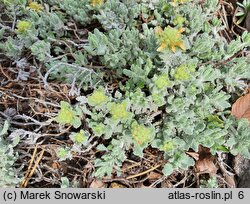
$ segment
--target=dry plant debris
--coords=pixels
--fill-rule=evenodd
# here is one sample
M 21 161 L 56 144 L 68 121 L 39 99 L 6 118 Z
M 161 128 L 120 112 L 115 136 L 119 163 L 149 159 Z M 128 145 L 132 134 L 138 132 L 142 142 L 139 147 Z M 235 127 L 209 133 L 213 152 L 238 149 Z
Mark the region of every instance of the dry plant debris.
M 250 89 L 249 89 L 247 94 L 244 95 L 237 99 L 235 103 L 234 103 L 232 107 L 231 114 L 235 116 L 235 117 L 239 119 L 240 118 L 244 118 L 248 119 L 249 123 L 250 121 Z
M 230 153 L 240 152 L 239 148 L 250 140 L 245 135 L 244 142 L 237 128 L 238 120 L 244 118 L 250 120 L 250 89 L 232 105 L 232 99 L 249 86 L 250 38 L 248 21 L 250 16 L 241 5 L 242 1 L 231 0 L 155 1 L 149 4 L 148 1 L 135 2 L 111 0 L 101 1 L 86 1 L 62 0 L 45 1 L 13 1 L 0 1 L 0 47 L 0 144 L 11 143 L 2 156 L 14 151 L 18 153 L 18 157 L 11 156 L 14 166 L 2 165 L 14 172 L 18 179 L 7 176 L 1 186 L 36 187 L 145 188 L 167 188 L 210 187 L 208 181 L 215 178 L 211 183 L 221 187 L 237 187 L 236 177 L 241 175 L 239 168 L 244 169 L 238 162 L 231 162 L 242 156 Z M 240 135 L 230 142 L 227 140 L 238 134 Z M 76 124 L 66 116 L 76 119 Z

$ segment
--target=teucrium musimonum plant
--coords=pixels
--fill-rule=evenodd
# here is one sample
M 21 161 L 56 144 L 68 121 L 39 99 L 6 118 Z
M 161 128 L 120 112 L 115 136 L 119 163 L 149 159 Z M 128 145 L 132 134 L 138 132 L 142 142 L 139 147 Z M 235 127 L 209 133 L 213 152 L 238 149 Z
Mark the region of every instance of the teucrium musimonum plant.
M 249 58 L 238 54 L 245 51 L 250 44 L 250 35 L 246 32 L 229 43 L 218 33 L 224 28 L 221 21 L 215 14 L 218 7 L 218 0 L 197 1 L 159 1 L 136 1 L 122 0 L 92 1 L 86 0 L 80 1 L 66 0 L 68 1 L 50 0 L 45 4 L 35 6 L 28 6 L 26 1 L 14 1 L 20 18 L 9 36 L 4 27 L 0 31 L 0 49 L 11 59 L 18 60 L 24 51 L 30 53 L 34 59 L 44 65 L 52 77 L 78 85 L 86 91 L 73 106 L 67 102 L 60 102 L 61 108 L 55 120 L 63 126 L 72 126 L 72 131 L 69 136 L 73 143 L 72 147 L 61 147 L 57 149 L 57 155 L 61 160 L 71 159 L 74 155 L 76 149 L 79 154 L 86 149 L 95 141 L 106 141 L 96 146 L 101 156 L 95 159 L 96 176 L 112 175 L 114 168 L 118 174 L 122 165 L 126 158 L 128 149 L 138 156 L 143 157 L 143 150 L 149 146 L 156 148 L 164 153 L 166 164 L 162 171 L 167 175 L 179 168 L 186 169 L 194 164 L 194 160 L 184 153 L 191 148 L 196 152 L 200 144 L 211 149 L 213 154 L 219 151 L 230 152 L 234 154 L 240 153 L 249 159 L 249 126 L 245 120 L 236 120 L 230 116 L 229 110 L 232 102 L 231 98 L 232 94 L 237 94 L 247 87 L 247 81 L 250 77 Z M 13 6 L 3 1 L 10 20 L 14 20 Z M 77 32 L 71 40 L 73 31 Z M 74 26 L 81 28 L 79 32 Z
M 15 153 L 13 148 L 19 143 L 19 137 L 13 138 L 13 140 L 11 141 L 5 139 L 4 136 L 6 136 L 8 131 L 9 125 L 8 121 L 4 121 L 6 122 L 0 128 L 0 159 L 1 157 L 0 166 L 0 187 L 14 187 L 20 182 L 20 178 L 18 176 L 17 171 L 13 166 L 17 158 L 17 154 Z
M 104 33 L 96 30 L 89 36 L 89 44 L 86 48 L 91 55 L 98 56 L 103 64 L 109 68 L 117 70 L 117 76 L 125 75 L 129 79 L 124 83 L 119 84 L 120 92 L 113 97 L 100 87 L 87 97 L 90 110 L 88 121 L 89 126 L 96 137 L 112 138 L 109 148 L 101 145 L 97 148 L 105 154 L 95 162 L 97 170 L 95 175 L 101 177 L 106 174 L 111 175 L 113 171 L 112 165 L 119 172 L 122 162 L 126 159 L 125 150 L 132 148 L 135 155 L 143 157 L 143 149 L 150 145 L 164 152 L 165 157 L 168 162 L 163 169 L 164 174 L 169 175 L 175 169 L 179 168 L 186 169 L 194 164 L 194 160 L 184 153 L 191 148 L 197 152 L 199 144 L 210 148 L 213 155 L 218 151 L 230 152 L 234 154 L 240 153 L 249 159 L 249 127 L 246 121 L 235 121 L 228 111 L 231 105 L 229 100 L 233 91 L 241 89 L 246 85 L 243 80 L 250 78 L 250 74 L 247 64 L 248 59 L 243 57 L 227 60 L 237 52 L 250 45 L 250 35 L 244 32 L 242 37 L 228 44 L 217 32 L 223 28 L 219 20 L 208 14 L 214 11 L 217 1 L 211 0 L 210 3 L 201 6 L 194 3 L 180 4 L 171 11 L 171 4 L 168 11 L 175 14 L 178 18 L 183 17 L 181 22 L 168 16 L 167 11 L 161 10 L 169 21 L 185 27 L 185 29 L 181 27 L 165 26 L 160 24 L 154 29 L 150 29 L 144 24 L 141 33 L 131 25 L 127 28 L 108 27 L 104 26 L 108 31 Z M 204 16 L 203 23 L 196 22 L 200 15 Z M 161 118 L 157 121 L 154 116 L 161 114 Z M 190 4 L 192 4 L 192 10 L 190 10 Z M 191 19 L 187 23 L 185 19 Z M 129 36 L 133 33 L 133 37 Z

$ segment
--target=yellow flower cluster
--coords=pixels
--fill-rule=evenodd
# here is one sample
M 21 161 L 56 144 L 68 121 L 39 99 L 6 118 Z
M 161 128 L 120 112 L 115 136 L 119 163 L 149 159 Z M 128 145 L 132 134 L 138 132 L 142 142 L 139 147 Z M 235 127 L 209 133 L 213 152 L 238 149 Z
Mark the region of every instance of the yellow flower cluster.
M 123 102 L 119 104 L 117 103 L 111 103 L 110 106 L 110 112 L 112 116 L 113 119 L 116 120 L 126 120 L 131 116 L 131 112 L 127 111 L 127 102 L 123 101 Z
M 154 130 L 152 128 L 144 126 L 145 125 L 140 125 L 135 122 L 132 125 L 132 136 L 135 141 L 140 145 L 143 146 L 149 143 L 153 137 L 154 135 Z
M 104 1 L 105 0 L 91 0 L 91 5 L 95 7 L 95 6 L 99 6 L 103 5 Z
M 180 80 L 182 81 L 189 80 L 191 79 L 193 74 L 196 70 L 196 69 L 195 65 L 191 65 L 184 64 L 180 65 L 180 66 L 176 68 L 175 72 L 174 77 L 176 80 Z
M 69 103 L 62 101 L 61 104 L 61 109 L 58 114 L 57 119 L 56 117 L 57 122 L 64 124 L 72 124 L 74 120 L 75 116 L 76 117 L 75 113 L 71 107 Z
M 92 106 L 101 106 L 105 104 L 106 104 L 107 100 L 108 102 L 108 98 L 105 94 L 105 90 L 102 88 L 100 88 L 96 90 L 92 93 L 92 95 L 88 97 L 88 104 Z
M 188 2 L 190 0 L 173 0 L 172 4 L 173 6 L 177 6 L 179 3 L 182 4 Z
M 168 74 L 164 73 L 165 74 L 161 74 L 161 75 L 156 77 L 155 82 L 156 87 L 161 90 L 166 88 L 167 87 L 173 86 L 172 85 L 172 83 L 169 79 Z
M 185 50 L 185 46 L 182 40 L 182 38 L 181 33 L 184 32 L 185 29 L 183 28 L 178 28 L 180 29 L 173 28 L 169 26 L 163 30 L 162 28 L 158 27 L 155 30 L 156 35 L 158 38 L 160 43 L 160 47 L 156 50 L 160 52 L 162 51 L 166 48 L 170 48 L 173 52 L 176 52 L 176 47 L 178 47 L 182 49 L 183 50 Z
M 82 145 L 85 141 L 86 143 L 87 137 L 84 131 L 83 130 L 79 130 L 81 131 L 77 133 L 72 136 L 71 139 L 78 145 Z
M 43 10 L 43 7 L 39 4 L 37 2 L 33 2 L 31 1 L 28 6 L 28 8 L 34 11 L 39 12 Z
M 30 29 L 32 25 L 32 23 L 28 21 L 19 21 L 17 24 L 17 32 L 19 33 L 23 33 Z

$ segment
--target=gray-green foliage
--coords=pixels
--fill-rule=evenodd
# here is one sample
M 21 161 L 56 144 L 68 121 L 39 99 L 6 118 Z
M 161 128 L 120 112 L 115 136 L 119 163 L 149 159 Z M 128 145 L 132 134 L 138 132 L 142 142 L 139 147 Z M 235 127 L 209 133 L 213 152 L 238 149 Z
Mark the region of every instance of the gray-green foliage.
M 207 180 L 202 180 L 201 183 L 201 188 L 218 188 L 219 184 L 218 186 L 217 178 L 214 176 L 212 177 Z
M 140 32 L 135 28 L 108 29 L 106 33 L 95 30 L 89 37 L 89 43 L 86 49 L 92 55 L 98 56 L 105 66 L 116 70 L 118 74 L 122 74 L 128 78 L 126 83 L 119 86 L 124 95 L 118 92 L 116 101 L 127 100 L 129 105 L 127 111 L 132 111 L 133 117 L 124 123 L 113 125 L 107 117 L 109 113 L 106 109 L 98 110 L 92 109 L 88 122 L 93 130 L 97 127 L 102 131 L 98 133 L 94 132 L 99 138 L 102 134 L 105 138 L 116 138 L 111 141 L 119 139 L 120 143 L 130 145 L 134 142 L 133 148 L 136 155 L 142 156 L 141 152 L 144 147 L 137 145 L 128 124 L 135 120 L 148 126 L 154 126 L 156 135 L 153 140 L 148 140 L 148 144 L 165 152 L 165 158 L 169 161 L 162 171 L 168 176 L 175 168 L 186 169 L 194 164 L 193 160 L 183 153 L 190 148 L 197 151 L 199 143 L 210 148 L 213 153 L 220 151 L 230 152 L 234 154 L 240 153 L 249 159 L 249 130 L 248 123 L 243 121 L 236 122 L 229 114 L 231 93 L 238 91 L 247 86 L 243 79 L 250 79 L 248 64 L 250 60 L 244 57 L 232 58 L 236 53 L 250 45 L 249 34 L 245 32 L 242 36 L 228 44 L 219 34 L 219 30 L 223 29 L 220 20 L 209 14 L 215 10 L 216 1 L 212 1 L 203 6 L 190 3 L 179 6 L 173 13 L 183 16 L 190 21 L 185 22 L 187 29 L 185 44 L 187 48 L 186 52 L 178 51 L 174 53 L 170 51 L 166 51 L 156 54 L 157 42 L 153 30 L 147 28 L 146 23 Z M 117 145 L 114 151 L 101 150 L 106 152 L 102 158 L 96 160 L 97 176 L 103 176 L 105 172 L 110 176 L 112 172 L 111 164 L 117 169 L 121 164 L 121 160 L 116 154 L 117 147 L 121 153 L 127 148 Z M 161 112 L 161 121 L 155 121 L 154 117 L 156 112 Z M 187 8 L 192 4 L 192 9 Z M 175 20 L 171 17 L 169 21 Z M 145 90 L 151 91 L 147 94 Z M 242 146 L 241 150 L 238 145 Z
M 89 1 L 87 0 L 78 1 L 70 0 L 61 1 L 59 0 L 51 0 L 52 3 L 57 5 L 66 12 L 69 16 L 73 17 L 76 21 L 82 23 L 80 24 L 85 24 L 90 22 L 91 20 L 91 16 L 89 12 L 90 10 L 90 6 L 88 5 Z
M 245 19 L 247 16 L 250 9 L 250 1 L 248 0 L 243 0 L 242 4 L 241 2 L 237 2 L 237 11 L 236 15 L 238 20 L 236 22 L 237 24 L 241 24 Z
M 97 148 L 98 150 L 103 151 L 105 152 L 105 156 L 104 154 L 101 159 L 96 159 L 95 161 L 95 165 L 97 168 L 96 173 L 95 171 L 95 176 L 101 178 L 106 175 L 110 177 L 112 175 L 113 171 L 113 167 L 115 167 L 115 169 L 117 172 L 118 176 L 119 176 L 121 172 L 120 168 L 125 160 L 126 158 L 125 151 L 124 153 L 122 141 L 114 140 L 111 141 L 113 142 L 109 145 L 111 146 L 106 147 L 103 145 L 99 145 Z
M 96 17 L 102 25 L 105 30 L 116 29 L 123 29 L 127 27 L 135 26 L 137 22 L 136 21 L 135 19 L 138 18 L 140 11 L 140 4 L 130 0 L 124 0 L 120 1 L 114 0 L 107 0 L 104 5 L 100 12 Z
M 128 65 L 133 66 L 134 62 L 141 59 L 145 59 L 148 53 L 144 51 L 151 48 L 148 41 L 147 43 L 147 39 L 151 40 L 153 39 L 149 39 L 153 32 L 153 30 L 149 31 L 147 29 L 148 33 L 139 33 L 138 29 L 132 28 L 133 29 L 126 28 L 128 29 L 124 29 L 118 30 L 114 29 L 105 34 L 96 29 L 92 35 L 92 32 L 89 36 L 89 44 L 84 48 L 92 55 L 99 56 L 102 63 L 109 68 L 115 69 L 119 75 L 122 71 L 124 67 L 125 69 Z M 143 52 L 142 49 L 144 47 L 146 48 Z M 145 45 L 141 44 L 145 41 Z M 150 44 L 155 43 L 151 41 Z
M 63 188 L 79 188 L 79 182 L 75 180 L 74 180 L 72 184 L 70 182 L 68 178 L 66 177 L 61 177 L 61 183 L 60 187 Z
M 65 113 L 62 125 L 72 125 L 76 127 L 81 126 L 80 119 L 84 119 L 84 126 L 90 134 L 88 145 L 82 146 L 80 152 L 88 148 L 92 140 L 100 138 L 106 146 L 102 145 L 97 146 L 102 155 L 95 161 L 96 170 L 95 175 L 99 177 L 112 174 L 114 169 L 119 173 L 122 164 L 126 159 L 128 150 L 132 150 L 133 154 L 143 157 L 143 150 L 149 146 L 155 147 L 163 152 L 167 163 L 163 170 L 166 175 L 179 168 L 186 169 L 194 164 L 193 160 L 184 153 L 191 148 L 197 152 L 199 144 L 209 148 L 214 155 L 218 151 L 230 152 L 234 154 L 240 153 L 249 159 L 249 124 L 243 120 L 236 120 L 231 116 L 229 111 L 232 101 L 231 96 L 242 92 L 250 78 L 249 58 L 239 54 L 244 51 L 250 46 L 250 34 L 245 32 L 229 44 L 219 33 L 224 28 L 220 19 L 214 14 L 218 8 L 218 0 L 198 1 L 186 1 L 175 6 L 169 1 L 156 0 L 152 1 L 144 0 L 139 3 L 128 0 L 108 0 L 98 6 L 94 6 L 88 1 L 68 1 L 49 0 L 41 12 L 36 12 L 26 8 L 25 3 L 20 1 L 17 6 L 20 10 L 21 21 L 31 21 L 31 25 L 26 29 L 24 33 L 13 30 L 11 36 L 7 37 L 6 31 L 2 31 L 0 46 L 8 57 L 18 60 L 24 51 L 29 51 L 33 57 L 49 70 L 47 74 L 64 81 L 76 83 L 87 91 L 91 90 L 87 96 L 80 96 L 75 108 L 78 112 L 78 122 L 75 126 Z M 77 30 L 75 26 L 81 27 L 91 25 L 87 35 L 84 29 Z M 60 159 L 71 158 L 71 149 L 67 149 L 68 154 Z M 110 89 L 111 84 L 117 88 Z M 5 6 L 10 10 L 11 6 Z
M 0 187 L 15 187 L 20 181 L 18 177 L 16 169 L 13 166 L 16 160 L 18 155 L 17 154 L 14 150 L 13 148 L 17 145 L 19 141 L 18 137 L 16 137 L 13 141 L 9 141 L 4 137 L 8 134 L 7 133 L 9 126 L 9 124 L 6 120 L 4 124 L 0 129 L 0 159 L 1 157 L 0 164 Z

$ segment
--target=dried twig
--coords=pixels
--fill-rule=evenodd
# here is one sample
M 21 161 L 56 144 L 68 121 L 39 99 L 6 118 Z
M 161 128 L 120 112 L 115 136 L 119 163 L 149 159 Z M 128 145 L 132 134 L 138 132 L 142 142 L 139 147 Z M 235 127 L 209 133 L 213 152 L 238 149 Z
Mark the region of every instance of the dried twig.
M 126 179 L 129 179 L 127 180 L 141 176 L 150 172 L 160 167 L 162 164 L 159 164 L 145 171 L 138 174 L 132 175 L 127 177 Z

